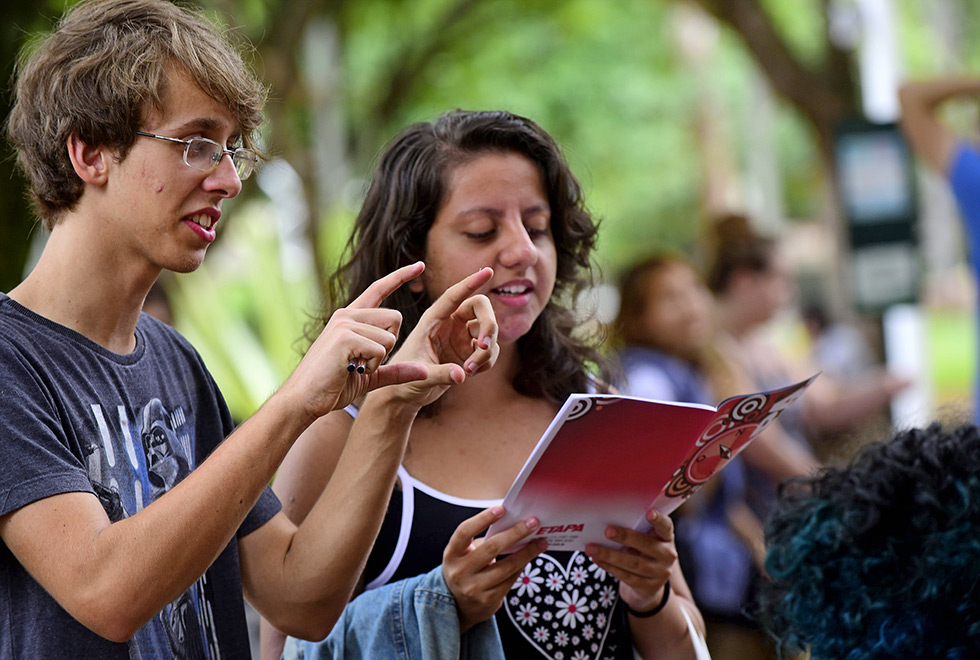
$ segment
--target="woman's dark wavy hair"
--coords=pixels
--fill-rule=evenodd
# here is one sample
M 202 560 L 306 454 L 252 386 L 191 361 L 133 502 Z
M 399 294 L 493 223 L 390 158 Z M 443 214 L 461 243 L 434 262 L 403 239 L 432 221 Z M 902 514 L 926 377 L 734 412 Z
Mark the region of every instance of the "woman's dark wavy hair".
M 763 623 L 792 650 L 809 648 L 813 660 L 933 659 L 963 660 L 980 657 L 980 434 L 974 425 L 948 430 L 937 424 L 900 433 L 890 442 L 868 446 L 847 468 L 826 470 L 820 477 L 784 483 L 778 505 L 766 528 L 768 582 L 761 600 Z
M 424 259 L 428 233 L 443 202 L 450 173 L 456 167 L 489 153 L 514 153 L 525 157 L 537 166 L 550 205 L 552 232 L 557 254 L 557 273 L 553 296 L 528 333 L 517 342 L 522 368 L 513 381 L 516 389 L 523 394 L 562 403 L 569 393 L 587 391 L 590 365 L 598 370 L 600 378 L 607 382 L 608 366 L 596 348 L 573 336 L 576 319 L 566 304 L 594 280 L 591 253 L 596 244 L 598 226 L 585 207 L 580 185 L 571 172 L 553 138 L 531 120 L 503 111 L 455 111 L 440 116 L 436 121 L 413 124 L 396 136 L 381 156 L 339 266 L 328 282 L 330 312 L 349 303 L 374 281 L 395 269 Z M 415 326 L 432 300 L 403 286 L 385 301 L 385 306 L 401 311 L 403 319 L 399 343 Z

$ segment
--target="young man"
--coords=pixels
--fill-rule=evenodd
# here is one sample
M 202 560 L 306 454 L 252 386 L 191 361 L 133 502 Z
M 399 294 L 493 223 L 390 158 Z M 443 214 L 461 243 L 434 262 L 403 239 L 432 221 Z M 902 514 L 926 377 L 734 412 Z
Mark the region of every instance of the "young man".
M 980 147 L 957 135 L 941 122 L 938 115 L 940 107 L 948 101 L 956 99 L 972 99 L 975 103 L 980 94 L 980 76 L 951 76 L 929 80 L 907 82 L 900 87 L 899 96 L 902 111 L 901 126 L 913 150 L 919 158 L 949 181 L 963 220 L 970 248 L 970 259 L 974 274 L 980 276 Z M 975 383 L 975 417 L 980 418 L 980 388 Z
M 163 269 L 187 273 L 201 264 L 221 216 L 221 201 L 236 195 L 257 161 L 252 147 L 265 94 L 236 53 L 202 18 L 165 0 L 87 0 L 77 5 L 21 66 L 8 128 L 50 238 L 35 270 L 0 303 L 0 658 L 248 658 L 242 591 L 264 616 L 293 635 L 316 638 L 326 635 L 347 601 L 381 521 L 407 439 L 388 431 L 385 422 L 413 407 L 401 388 L 381 386 L 417 381 L 420 388 L 449 385 L 493 364 L 495 324 L 472 295 L 493 273 L 480 272 L 462 281 L 433 306 L 436 322 L 480 328 L 471 354 L 454 364 L 384 363 L 396 340 L 401 315 L 377 307 L 395 288 L 422 273 L 422 264 L 406 266 L 373 284 L 349 307 L 336 312 L 290 378 L 249 421 L 234 431 L 225 403 L 199 357 L 180 335 L 140 311 L 146 294 Z M 327 491 L 299 529 L 286 518 L 267 485 L 294 440 L 313 420 L 372 391 L 363 405 L 379 407 L 352 434 Z M 351 359 L 366 358 L 366 374 L 347 371 Z

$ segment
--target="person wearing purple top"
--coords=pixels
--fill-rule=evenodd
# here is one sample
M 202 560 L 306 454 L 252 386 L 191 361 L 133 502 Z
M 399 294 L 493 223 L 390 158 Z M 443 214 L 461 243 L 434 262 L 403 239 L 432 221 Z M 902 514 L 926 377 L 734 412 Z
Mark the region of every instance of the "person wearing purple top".
M 716 405 L 718 400 L 707 375 L 713 331 L 711 295 L 695 270 L 683 256 L 666 254 L 653 256 L 633 265 L 620 279 L 620 309 L 613 328 L 624 378 L 618 388 L 625 394 L 650 399 Z M 677 547 L 681 566 L 688 577 L 693 596 L 705 619 L 708 646 L 715 658 L 744 657 L 765 658 L 771 655 L 761 630 L 742 613 L 752 594 L 759 573 L 753 560 L 753 547 L 740 535 L 734 517 L 736 511 L 746 512 L 746 466 L 739 456 L 675 514 Z

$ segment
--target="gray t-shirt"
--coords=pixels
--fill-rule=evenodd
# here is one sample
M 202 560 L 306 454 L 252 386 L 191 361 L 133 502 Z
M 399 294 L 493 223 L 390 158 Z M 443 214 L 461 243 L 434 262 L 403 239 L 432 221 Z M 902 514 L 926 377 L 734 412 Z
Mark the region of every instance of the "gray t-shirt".
M 113 522 L 137 513 L 172 487 L 200 464 L 233 429 L 233 422 L 221 395 L 197 352 L 175 330 L 143 314 L 136 328 L 137 347 L 131 354 L 117 355 L 71 330 L 38 316 L 0 293 L 0 517 L 40 499 L 65 492 L 90 492 L 97 496 Z M 171 658 L 206 659 L 250 657 L 236 540 L 265 524 L 281 507 L 267 488 L 232 540 L 207 571 L 186 593 L 162 610 L 127 643 L 112 643 L 80 625 L 26 572 L 4 543 L 0 543 L 0 660 L 70 657 L 91 659 L 142 658 Z

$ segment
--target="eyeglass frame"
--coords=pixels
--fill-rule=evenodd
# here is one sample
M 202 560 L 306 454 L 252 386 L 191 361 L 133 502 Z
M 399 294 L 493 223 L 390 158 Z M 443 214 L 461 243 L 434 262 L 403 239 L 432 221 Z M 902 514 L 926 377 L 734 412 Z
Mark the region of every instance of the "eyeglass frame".
M 184 145 L 183 162 L 189 167 L 198 171 L 211 172 L 217 168 L 223 155 L 229 155 L 239 179 L 244 181 L 252 175 L 257 167 L 258 157 L 255 151 L 242 147 L 230 150 L 213 140 L 201 137 L 194 137 L 186 140 L 137 130 L 135 134 L 141 136 L 177 143 Z M 192 165 L 188 161 L 188 155 L 191 144 L 195 141 L 204 142 L 212 144 L 221 149 L 221 157 L 214 161 L 209 169 L 201 169 Z M 245 175 L 241 174 L 235 160 L 235 156 L 244 153 L 246 160 L 242 162 L 251 162 L 251 168 Z

